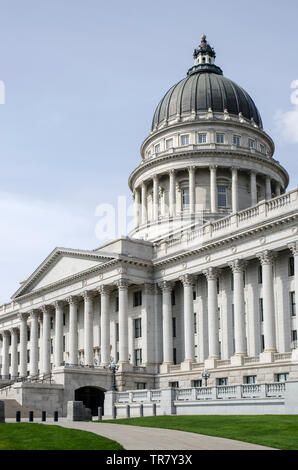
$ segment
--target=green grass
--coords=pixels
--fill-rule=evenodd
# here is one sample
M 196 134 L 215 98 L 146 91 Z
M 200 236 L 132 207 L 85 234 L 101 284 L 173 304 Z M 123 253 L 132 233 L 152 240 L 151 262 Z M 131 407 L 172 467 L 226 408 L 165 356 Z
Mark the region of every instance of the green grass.
M 243 441 L 280 449 L 291 450 L 298 450 L 298 415 L 251 415 L 247 416 L 241 415 L 234 416 L 230 415 L 224 416 L 204 416 L 200 415 L 196 416 L 191 416 L 164 416 L 122 419 L 103 421 L 119 424 L 172 429 Z
M 104 437 L 95 434 L 91 432 L 64 428 L 59 426 L 49 426 L 41 424 L 27 423 L 0 423 L 0 450 L 119 450 L 124 449 L 119 443 Z

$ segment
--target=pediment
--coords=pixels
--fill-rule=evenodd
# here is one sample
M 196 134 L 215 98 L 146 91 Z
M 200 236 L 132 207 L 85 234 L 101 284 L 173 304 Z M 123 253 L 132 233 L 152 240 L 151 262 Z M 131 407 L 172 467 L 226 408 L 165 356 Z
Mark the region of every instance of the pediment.
M 114 259 L 110 254 L 96 253 L 92 251 L 83 251 L 62 249 L 56 248 L 49 256 L 20 287 L 12 297 L 13 300 L 18 297 L 41 289 L 56 283 L 70 278 L 83 272 L 88 272 L 88 270 Z

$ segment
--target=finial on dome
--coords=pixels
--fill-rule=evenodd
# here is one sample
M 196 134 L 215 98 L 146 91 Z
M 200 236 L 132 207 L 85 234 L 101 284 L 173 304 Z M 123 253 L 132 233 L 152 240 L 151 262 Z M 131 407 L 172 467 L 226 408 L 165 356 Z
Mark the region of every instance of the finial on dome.
M 204 33 L 201 37 L 202 41 L 205 42 L 206 40 L 206 36 Z
M 188 71 L 188 75 L 193 73 L 202 72 L 211 72 L 219 74 L 222 74 L 222 70 L 215 65 L 215 60 L 216 54 L 214 48 L 208 43 L 206 38 L 206 34 L 201 35 L 201 42 L 194 51 L 193 55 L 194 59 L 194 66 Z

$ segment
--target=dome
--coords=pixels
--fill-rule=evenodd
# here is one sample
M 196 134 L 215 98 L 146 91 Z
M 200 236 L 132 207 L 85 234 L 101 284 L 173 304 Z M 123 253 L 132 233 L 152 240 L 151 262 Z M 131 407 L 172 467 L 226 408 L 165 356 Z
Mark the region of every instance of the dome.
M 214 64 L 215 54 L 215 50 L 206 42 L 206 36 L 202 36 L 202 42 L 194 52 L 195 65 L 187 72 L 187 77 L 182 80 L 170 88 L 158 105 L 154 114 L 152 125 L 152 131 L 156 130 L 157 126 L 164 121 L 172 119 L 179 115 L 183 117 L 191 114 L 210 111 L 222 113 L 227 112 L 231 115 L 239 115 L 241 112 L 243 117 L 249 120 L 252 120 L 262 129 L 262 120 L 257 108 L 253 100 L 245 90 L 231 80 L 223 76 L 222 70 Z

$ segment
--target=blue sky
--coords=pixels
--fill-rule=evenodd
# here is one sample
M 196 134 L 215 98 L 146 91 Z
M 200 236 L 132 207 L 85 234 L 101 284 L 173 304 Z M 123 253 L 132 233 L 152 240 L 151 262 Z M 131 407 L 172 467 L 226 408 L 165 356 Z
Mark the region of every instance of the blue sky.
M 115 203 L 118 195 L 130 195 L 127 184 L 128 175 L 140 161 L 139 150 L 142 141 L 148 134 L 155 108 L 166 90 L 183 77 L 193 62 L 192 53 L 204 32 L 217 54 L 216 62 L 223 70 L 225 75 L 246 89 L 254 99 L 261 113 L 265 129 L 276 142 L 276 158 L 288 169 L 291 178 L 290 188 L 297 186 L 298 119 L 297 106 L 290 103 L 291 83 L 298 79 L 297 60 L 298 31 L 297 24 L 298 4 L 292 0 L 277 1 L 233 0 L 207 2 L 199 0 L 126 1 L 74 0 L 0 0 L 0 80 L 4 81 L 6 89 L 6 103 L 0 106 L 0 209 L 1 219 L 0 242 L 0 303 L 8 301 L 22 279 L 26 279 L 55 246 L 92 249 L 100 244 L 95 235 L 95 207 L 101 203 Z

